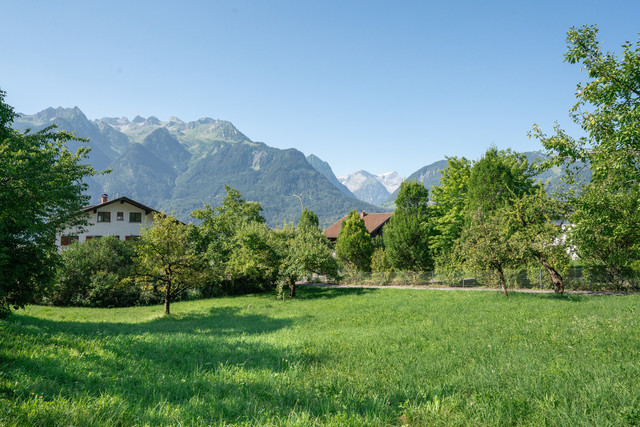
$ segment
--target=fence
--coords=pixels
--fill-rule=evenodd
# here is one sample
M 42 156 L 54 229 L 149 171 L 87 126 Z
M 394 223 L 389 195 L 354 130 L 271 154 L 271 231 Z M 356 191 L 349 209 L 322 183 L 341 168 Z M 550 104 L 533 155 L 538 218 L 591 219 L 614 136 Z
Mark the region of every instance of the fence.
M 480 287 L 499 287 L 495 273 L 489 271 L 473 272 L 453 269 L 444 271 L 416 272 L 379 272 L 369 273 L 357 272 L 345 273 L 340 283 L 346 284 L 377 285 L 431 286 L 436 287 L 442 286 L 467 288 Z M 590 290 L 594 291 L 607 290 L 640 290 L 640 274 L 628 274 L 623 278 L 613 279 L 607 276 L 606 272 L 582 267 L 571 267 L 562 274 L 566 290 Z M 504 274 L 508 289 L 552 289 L 551 279 L 544 268 L 530 268 L 518 270 L 505 270 Z

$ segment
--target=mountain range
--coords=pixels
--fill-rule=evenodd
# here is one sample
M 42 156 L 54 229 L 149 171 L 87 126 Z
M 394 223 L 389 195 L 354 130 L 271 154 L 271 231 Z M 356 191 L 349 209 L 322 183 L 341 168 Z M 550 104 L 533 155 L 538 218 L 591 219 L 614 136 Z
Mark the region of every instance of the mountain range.
M 336 177 L 328 163 L 312 154 L 307 156 L 295 149 L 278 149 L 251 140 L 227 121 L 207 118 L 186 122 L 174 117 L 164 122 L 153 116 L 149 117 L 88 119 L 78 107 L 64 108 L 47 109 L 33 115 L 19 115 L 12 127 L 22 131 L 29 129 L 34 132 L 53 124 L 89 141 L 72 141 L 68 148 L 73 151 L 83 145 L 92 148 L 88 160 L 98 171 L 111 170 L 86 179 L 92 203 L 97 203 L 101 194 L 106 193 L 111 197 L 126 196 L 159 210 L 173 213 L 181 220 L 190 221 L 189 213 L 208 204 L 214 207 L 221 204 L 228 185 L 239 190 L 245 200 L 256 201 L 262 205 L 267 224 L 280 227 L 284 222 L 296 222 L 303 207 L 313 210 L 319 218 L 321 226 L 326 227 L 354 209 L 373 213 L 394 210 L 398 189 L 403 180 L 396 172 L 375 175 L 361 169 L 344 177 Z M 429 190 L 438 183 L 448 160 L 440 160 L 415 171 L 406 179 L 421 181 Z M 539 175 L 537 179 L 547 183 L 550 191 L 561 186 L 562 170 L 558 166 Z M 539 151 L 525 152 L 529 162 L 545 157 Z M 590 170 L 585 167 L 581 174 L 585 180 L 590 179 Z
M 295 222 L 300 216 L 302 207 L 313 210 L 319 218 L 322 226 L 328 226 L 353 209 L 369 212 L 382 212 L 380 208 L 357 199 L 345 188 L 340 188 L 328 164 L 317 158 L 309 161 L 302 152 L 295 149 L 280 150 L 251 140 L 227 121 L 204 118 L 188 123 L 174 117 L 165 122 L 153 117 L 87 119 L 80 109 L 76 108 L 50 108 L 33 115 L 21 115 L 13 122 L 13 127 L 22 131 L 29 129 L 34 132 L 52 124 L 90 140 L 87 142 L 73 142 L 68 145 L 72 151 L 83 145 L 91 148 L 89 162 L 97 170 L 110 169 L 110 173 L 96 175 L 86 180 L 92 203 L 97 203 L 101 194 L 106 193 L 111 197 L 126 196 L 159 210 L 173 213 L 181 220 L 188 221 L 190 212 L 207 204 L 218 207 L 226 193 L 225 184 L 238 189 L 245 200 L 258 201 L 269 226 L 280 226 L 285 222 Z M 326 169 L 323 174 L 315 168 Z M 324 175 L 333 176 L 333 182 Z M 311 164 L 316 159 L 316 168 Z

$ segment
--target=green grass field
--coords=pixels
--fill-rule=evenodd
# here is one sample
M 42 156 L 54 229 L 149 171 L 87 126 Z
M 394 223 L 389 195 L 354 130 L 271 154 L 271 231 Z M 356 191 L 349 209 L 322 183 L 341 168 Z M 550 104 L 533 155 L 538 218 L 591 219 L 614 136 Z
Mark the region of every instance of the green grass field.
M 187 302 L 172 304 L 172 317 L 162 317 L 162 306 L 115 309 L 58 308 L 31 306 L 0 322 L 0 425 L 206 425 L 210 424 L 289 425 L 615 425 L 640 424 L 640 296 L 586 296 L 513 293 L 506 299 L 497 292 L 301 288 L 297 299 L 283 302 L 268 294 Z

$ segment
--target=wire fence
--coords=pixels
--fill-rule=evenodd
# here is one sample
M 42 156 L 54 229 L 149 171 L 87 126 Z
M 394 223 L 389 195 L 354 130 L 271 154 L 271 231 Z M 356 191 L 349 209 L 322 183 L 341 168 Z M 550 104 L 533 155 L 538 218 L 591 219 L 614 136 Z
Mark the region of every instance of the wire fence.
M 362 285 L 419 286 L 472 288 L 477 287 L 500 287 L 494 271 L 466 271 L 458 269 L 436 271 L 418 272 L 403 271 L 399 272 L 352 272 L 344 273 L 340 284 Z M 562 273 L 565 289 L 572 290 L 605 291 L 609 290 L 624 291 L 631 291 L 640 290 L 640 275 L 636 272 L 628 273 L 623 276 L 612 276 L 606 272 L 598 269 L 579 267 L 571 267 Z M 504 270 L 504 276 L 508 288 L 517 289 L 553 289 L 552 281 L 544 268 L 530 268 L 517 270 Z

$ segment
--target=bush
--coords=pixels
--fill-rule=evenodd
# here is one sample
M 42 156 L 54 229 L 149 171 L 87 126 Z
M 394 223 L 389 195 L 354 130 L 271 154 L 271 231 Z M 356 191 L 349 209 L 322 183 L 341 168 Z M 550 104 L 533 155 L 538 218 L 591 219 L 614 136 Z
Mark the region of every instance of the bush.
M 140 302 L 141 290 L 132 284 L 127 284 L 122 281 L 132 275 L 134 248 L 131 242 L 122 241 L 111 236 L 80 243 L 75 243 L 68 247 L 61 255 L 61 264 L 58 269 L 55 283 L 44 300 L 55 305 L 64 305 L 99 307 L 115 307 L 135 305 Z
M 99 271 L 91 277 L 88 295 L 81 305 L 93 307 L 121 307 L 139 305 L 141 294 L 141 290 L 138 286 L 122 283 L 120 277 L 113 273 L 106 271 Z
M 436 276 L 439 281 L 443 284 L 447 286 L 460 286 L 463 279 L 464 273 L 459 267 L 455 267 L 443 265 L 436 269 Z
M 377 247 L 374 251 L 371 259 L 371 263 L 372 279 L 378 284 L 387 284 L 391 279 L 393 275 L 392 271 L 392 267 L 387 257 L 385 249 L 381 247 Z

